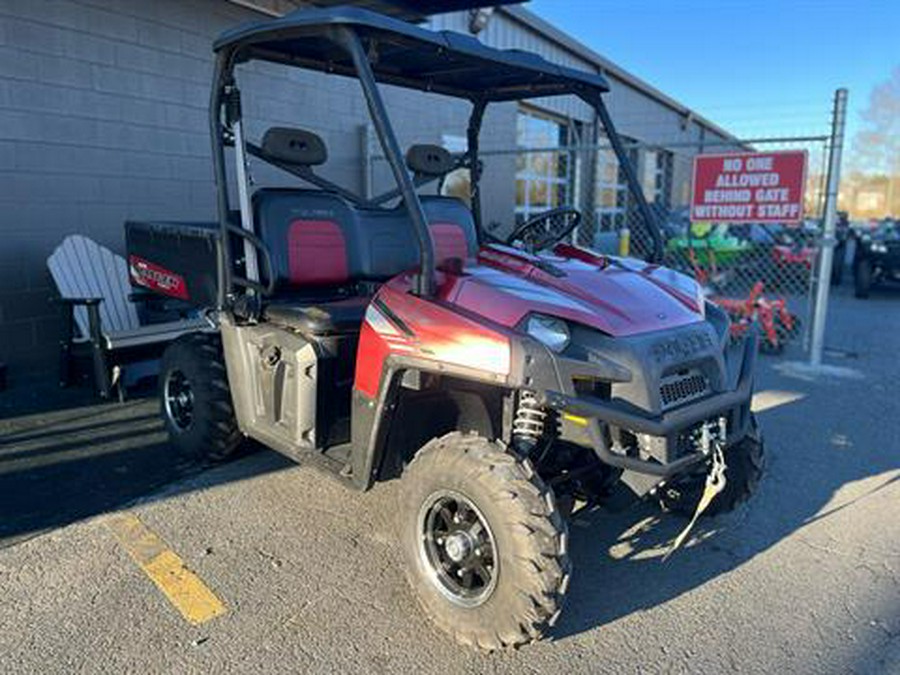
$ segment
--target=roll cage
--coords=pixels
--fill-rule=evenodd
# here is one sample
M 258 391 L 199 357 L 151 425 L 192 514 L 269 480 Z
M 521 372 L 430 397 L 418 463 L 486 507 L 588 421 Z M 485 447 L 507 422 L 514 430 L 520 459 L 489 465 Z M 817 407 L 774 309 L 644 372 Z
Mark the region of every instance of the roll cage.
M 448 31 L 434 32 L 360 8 L 342 7 L 331 9 L 301 9 L 274 20 L 246 24 L 224 33 L 213 45 L 216 55 L 209 117 L 222 247 L 219 258 L 218 307 L 228 307 L 240 287 L 258 293 L 272 290 L 260 282 L 258 251 L 271 272 L 267 249 L 254 233 L 247 175 L 247 155 L 253 155 L 274 163 L 244 138 L 240 92 L 235 81 L 236 66 L 255 59 L 358 79 L 376 134 L 398 187 L 367 202 L 372 206 L 400 196 L 412 223 L 420 253 L 421 267 L 413 289 L 417 294 L 429 297 L 434 291 L 434 249 L 426 218 L 415 188 L 427 181 L 409 176 L 377 84 L 381 83 L 467 100 L 472 104 L 467 130 L 467 149 L 458 164 L 471 168 L 471 209 L 480 241 L 485 237 L 481 214 L 479 138 L 485 111 L 489 104 L 560 95 L 576 95 L 594 109 L 618 159 L 626 181 L 653 240 L 652 262 L 662 257 L 662 239 L 635 172 L 601 96 L 610 89 L 602 74 L 589 73 L 554 64 L 530 52 L 490 48 L 469 36 Z M 224 148 L 234 146 L 241 224 L 233 223 L 228 193 Z M 356 200 L 360 198 L 304 169 L 279 166 L 308 182 Z M 244 276 L 236 274 L 232 246 L 235 238 L 244 241 Z

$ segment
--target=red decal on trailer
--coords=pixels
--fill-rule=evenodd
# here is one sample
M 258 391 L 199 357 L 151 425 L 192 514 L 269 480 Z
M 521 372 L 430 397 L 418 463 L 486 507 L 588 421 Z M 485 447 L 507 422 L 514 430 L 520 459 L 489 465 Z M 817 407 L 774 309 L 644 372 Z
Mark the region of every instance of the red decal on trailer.
M 135 284 L 169 296 L 188 301 L 189 295 L 184 278 L 179 275 L 156 264 L 132 254 L 129 258 L 129 273 Z

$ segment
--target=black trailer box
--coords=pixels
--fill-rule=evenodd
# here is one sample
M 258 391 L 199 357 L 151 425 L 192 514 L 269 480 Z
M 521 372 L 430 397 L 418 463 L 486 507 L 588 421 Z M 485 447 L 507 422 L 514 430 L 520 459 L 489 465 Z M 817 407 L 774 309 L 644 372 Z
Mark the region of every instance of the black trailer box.
M 220 231 L 218 223 L 210 222 L 193 222 L 189 223 L 129 221 L 125 223 L 129 276 L 132 286 L 184 301 L 199 307 L 211 307 L 217 305 L 217 272 Z

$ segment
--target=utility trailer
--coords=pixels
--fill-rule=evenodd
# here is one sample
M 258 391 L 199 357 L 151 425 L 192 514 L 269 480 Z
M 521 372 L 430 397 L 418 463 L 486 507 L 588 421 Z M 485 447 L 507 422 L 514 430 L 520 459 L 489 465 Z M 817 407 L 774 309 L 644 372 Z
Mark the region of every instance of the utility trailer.
M 399 477 L 398 532 L 408 578 L 427 615 L 461 642 L 488 649 L 520 644 L 542 636 L 561 613 L 571 574 L 566 520 L 576 503 L 601 504 L 618 482 L 670 509 L 688 511 L 730 509 L 751 494 L 761 474 L 763 447 L 750 407 L 757 338 L 729 341 L 729 318 L 708 302 L 694 280 L 657 265 L 663 241 L 602 98 L 609 87 L 602 75 L 560 67 L 532 54 L 488 48 L 469 36 L 434 32 L 360 9 L 299 10 L 282 18 L 238 27 L 218 38 L 209 118 L 219 202 L 217 224 L 129 223 L 129 266 L 134 284 L 197 304 L 218 332 L 184 337 L 168 347 L 159 380 L 163 414 L 172 441 L 185 452 L 218 460 L 230 456 L 248 436 L 302 462 L 313 457 L 351 486 L 364 491 L 376 481 Z M 479 136 L 486 108 L 497 103 L 568 94 L 592 105 L 611 143 L 655 249 L 646 261 L 600 255 L 568 243 L 581 215 L 573 208 L 556 208 L 523 223 L 501 242 L 483 227 Z M 324 140 L 307 129 L 276 127 L 254 140 L 246 136 L 240 83 L 242 64 L 258 60 L 357 80 L 397 187 L 375 197 L 364 197 L 316 172 L 329 158 Z M 384 83 L 465 101 L 470 105 L 466 152 L 456 157 L 436 145 L 415 145 L 402 153 L 380 92 Z M 471 172 L 471 204 L 430 192 L 429 187 L 460 166 Z M 296 187 L 252 186 L 247 176 L 250 161 L 268 163 L 297 179 Z

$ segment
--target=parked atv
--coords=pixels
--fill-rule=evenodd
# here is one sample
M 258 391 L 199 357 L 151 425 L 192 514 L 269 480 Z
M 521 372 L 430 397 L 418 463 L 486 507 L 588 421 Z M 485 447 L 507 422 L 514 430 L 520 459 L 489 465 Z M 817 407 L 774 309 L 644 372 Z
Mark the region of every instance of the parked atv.
M 857 298 L 868 298 L 872 286 L 882 283 L 893 282 L 900 282 L 900 223 L 887 219 L 872 230 L 860 235 L 857 240 L 853 263 L 855 294 Z
M 657 265 L 663 245 L 630 161 L 604 104 L 605 77 L 552 64 L 533 54 L 492 49 L 467 36 L 433 32 L 360 9 L 299 10 L 282 18 L 238 27 L 217 40 L 210 118 L 218 196 L 218 222 L 187 224 L 132 222 L 127 227 L 132 283 L 203 307 L 215 331 L 180 339 L 165 354 L 160 382 L 164 418 L 172 441 L 186 453 L 217 459 L 228 457 L 249 437 L 299 461 L 315 460 L 360 490 L 399 475 L 398 533 L 411 585 L 429 617 L 463 643 L 490 649 L 536 640 L 556 621 L 570 586 L 571 566 L 566 518 L 575 498 L 597 504 L 618 481 L 677 510 L 695 510 L 714 473 L 719 492 L 710 509 L 728 511 L 751 494 L 760 476 L 763 447 L 750 408 L 757 343 L 754 335 L 732 344 L 728 316 L 704 298 L 694 280 Z M 486 108 L 494 103 L 573 94 L 596 109 L 656 248 L 648 262 L 602 256 L 566 243 L 581 216 L 574 209 L 562 208 L 524 222 L 505 242 L 492 239 L 482 223 L 479 136 Z M 363 197 L 315 172 L 329 157 L 323 139 L 308 130 L 272 127 L 255 142 L 246 135 L 239 65 L 258 60 L 357 79 L 397 187 L 380 196 Z M 469 102 L 468 150 L 459 158 L 434 145 L 416 145 L 401 153 L 380 89 L 387 84 Z M 471 172 L 471 209 L 456 198 L 426 194 L 426 187 L 460 167 Z M 311 188 L 251 187 L 247 169 L 251 158 L 281 169 Z

